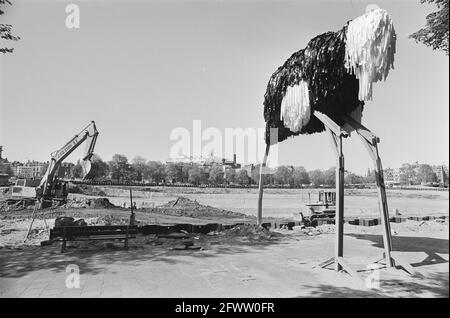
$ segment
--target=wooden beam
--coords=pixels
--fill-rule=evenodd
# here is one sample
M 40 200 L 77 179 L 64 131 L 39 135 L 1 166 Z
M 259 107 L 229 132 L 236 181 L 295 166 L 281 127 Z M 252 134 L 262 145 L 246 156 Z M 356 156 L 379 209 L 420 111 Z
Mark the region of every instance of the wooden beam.
M 345 122 L 353 128 L 356 132 L 370 143 L 374 145 L 375 143 L 379 143 L 380 139 L 368 129 L 360 123 L 358 122 L 350 116 L 348 115 L 344 115 L 343 118 Z
M 266 144 L 266 147 L 264 156 L 263 161 L 260 167 L 259 184 L 259 188 L 258 207 L 257 224 L 261 226 L 262 224 L 262 206 L 263 192 L 263 188 L 264 180 L 263 173 L 265 169 L 270 148 L 270 144 Z
M 343 257 L 343 245 L 344 235 L 343 231 L 344 219 L 344 170 L 345 172 L 344 163 L 344 157 L 342 149 L 342 136 L 339 136 L 336 141 L 338 146 L 337 149 L 338 157 L 337 155 L 336 176 L 336 204 L 335 227 L 336 231 L 335 254 L 336 261 L 335 266 L 336 271 L 339 271 L 341 269 L 341 265 L 338 261 L 338 259 Z
M 415 269 L 406 261 L 401 257 L 398 254 L 398 253 L 393 252 L 393 256 L 392 258 L 396 266 L 400 266 L 411 275 L 414 276 L 423 278 L 424 276 L 423 274 L 419 272 Z
M 343 270 L 344 270 L 354 278 L 360 281 L 360 282 L 364 282 L 363 281 L 360 275 L 347 263 L 343 257 L 339 257 L 338 259 L 338 263 L 342 266 Z
M 318 264 L 317 263 L 317 267 L 325 268 L 326 267 L 334 263 L 335 263 L 335 258 L 333 257 L 330 258 Z M 316 267 L 315 265 L 313 268 Z
M 337 135 L 337 136 L 348 137 L 348 133 L 340 126 L 336 123 L 329 117 L 323 113 L 319 111 L 314 111 L 314 116 L 320 120 L 323 124 Z

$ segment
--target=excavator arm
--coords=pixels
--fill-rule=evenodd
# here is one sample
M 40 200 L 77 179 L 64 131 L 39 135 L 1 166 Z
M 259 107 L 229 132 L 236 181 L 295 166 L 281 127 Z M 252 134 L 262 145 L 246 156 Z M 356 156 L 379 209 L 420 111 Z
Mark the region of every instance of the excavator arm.
M 84 154 L 82 158 L 81 164 L 83 171 L 83 178 L 88 174 L 91 168 L 91 160 L 98 134 L 94 120 L 89 125 L 84 128 L 80 133 L 76 135 L 62 147 L 51 154 L 51 159 L 45 174 L 36 190 L 38 197 L 46 197 L 50 195 L 53 186 L 56 179 L 56 174 L 63 161 L 77 148 L 86 140 L 86 146 Z

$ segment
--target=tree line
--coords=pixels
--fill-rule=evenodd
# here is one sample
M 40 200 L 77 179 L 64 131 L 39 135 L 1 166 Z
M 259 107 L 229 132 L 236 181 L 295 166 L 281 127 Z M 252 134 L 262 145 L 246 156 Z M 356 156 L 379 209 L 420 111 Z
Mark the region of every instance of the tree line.
M 245 169 L 237 169 L 219 164 L 213 164 L 209 166 L 200 165 L 195 163 L 182 165 L 173 163 L 164 163 L 157 161 L 149 161 L 138 155 L 130 161 L 125 155 L 115 154 L 110 161 L 105 162 L 97 155 L 93 155 L 91 170 L 86 179 L 99 180 L 111 180 L 115 182 L 131 182 L 182 183 L 198 185 L 215 185 L 230 184 L 247 185 L 258 184 L 259 180 L 260 165 L 249 166 Z M 335 167 L 324 170 L 318 169 L 308 171 L 302 166 L 280 166 L 264 177 L 264 184 L 279 185 L 288 185 L 293 187 L 310 186 L 325 186 L 330 187 L 335 185 Z M 376 182 L 373 170 L 364 177 L 353 173 L 346 173 L 344 180 L 346 184 L 363 184 Z M 82 170 L 80 162 L 76 164 L 66 164 L 65 177 L 78 179 L 82 177 Z
M 223 168 L 222 164 L 215 164 L 208 166 L 193 164 L 180 165 L 172 163 L 165 164 L 158 161 L 149 161 L 138 155 L 130 161 L 125 155 L 119 154 L 114 155 L 110 161 L 104 161 L 95 153 L 92 158 L 91 170 L 86 179 L 105 181 L 146 183 L 144 182 L 167 183 L 187 183 L 197 185 L 205 184 L 210 185 L 230 184 L 245 185 L 258 184 L 260 165 L 255 165 L 246 169 L 234 169 L 230 167 Z M 324 170 L 319 169 L 308 171 L 302 166 L 280 166 L 265 176 L 263 183 L 273 185 L 288 185 L 292 187 L 311 186 L 325 186 L 330 187 L 335 185 L 335 167 Z M 434 183 L 438 183 L 440 180 L 431 166 L 427 164 L 413 164 L 405 163 L 398 170 L 398 183 L 402 185 L 416 185 Z M 80 162 L 75 163 L 64 163 L 59 172 L 58 178 L 81 179 L 83 171 Z M 349 172 L 346 172 L 344 179 L 345 184 L 375 184 L 375 172 L 369 170 L 365 176 Z M 13 172 L 9 164 L 0 163 L 0 174 L 13 176 Z M 41 175 L 45 174 L 48 164 L 41 168 Z M 385 169 L 385 180 L 387 177 L 388 169 Z

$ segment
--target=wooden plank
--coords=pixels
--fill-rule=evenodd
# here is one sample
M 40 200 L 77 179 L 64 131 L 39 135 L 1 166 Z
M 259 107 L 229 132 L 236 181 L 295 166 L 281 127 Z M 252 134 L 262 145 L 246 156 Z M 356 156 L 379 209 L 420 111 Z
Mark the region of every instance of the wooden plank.
M 266 144 L 266 147 L 264 156 L 263 161 L 260 167 L 259 184 L 258 206 L 257 223 L 257 224 L 261 226 L 262 224 L 262 209 L 263 189 L 264 180 L 263 175 L 264 168 L 266 165 L 268 156 L 270 148 L 270 144 Z
M 335 267 L 336 271 L 341 270 L 341 266 L 339 262 L 339 257 L 343 257 L 343 242 L 344 236 L 343 232 L 344 210 L 344 158 L 342 148 L 342 137 L 339 137 L 338 143 L 338 147 L 337 151 L 338 153 L 336 171 L 336 201 L 335 224 L 336 233 L 335 244 Z
M 363 282 L 363 281 L 360 275 L 347 263 L 343 257 L 339 257 L 338 260 L 339 263 L 345 271 L 353 277 L 361 282 Z
M 327 127 L 326 126 L 326 131 L 327 131 L 331 141 L 333 150 L 334 150 L 336 158 L 337 157 L 339 157 L 339 154 L 338 147 L 339 149 L 338 142 L 337 138 L 338 139 L 336 135 L 332 130 Z
M 320 263 L 313 267 L 313 268 L 318 267 L 319 267 L 323 268 L 328 266 L 334 263 L 335 262 L 335 258 L 333 257 L 330 258 Z
M 348 115 L 344 115 L 343 118 L 345 122 L 349 125 L 361 136 L 366 139 L 369 143 L 374 144 L 372 143 L 377 143 L 381 140 L 367 128 L 360 123 L 355 120 L 350 116 Z
M 391 253 L 394 254 L 392 258 L 393 259 L 396 266 L 400 266 L 411 275 L 414 276 L 422 278 L 424 277 L 424 275 L 412 267 L 409 263 L 396 253 L 394 252 Z
M 314 116 L 320 120 L 325 126 L 326 127 L 333 131 L 337 136 L 348 137 L 348 133 L 340 126 L 329 117 L 323 113 L 319 111 L 314 111 Z

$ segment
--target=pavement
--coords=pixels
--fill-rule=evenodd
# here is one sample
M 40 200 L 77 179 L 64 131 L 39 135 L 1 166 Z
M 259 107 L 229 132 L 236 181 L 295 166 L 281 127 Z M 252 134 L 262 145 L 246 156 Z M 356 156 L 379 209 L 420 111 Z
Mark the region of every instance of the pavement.
M 401 269 L 383 268 L 373 271 L 366 266 L 383 254 L 381 235 L 347 233 L 344 242 L 344 257 L 363 279 L 359 280 L 344 272 L 334 272 L 333 266 L 323 269 L 315 265 L 333 255 L 334 234 L 323 234 L 313 237 L 291 233 L 278 240 L 252 243 L 230 244 L 211 241 L 203 244 L 203 250 L 193 251 L 175 251 L 167 247 L 148 244 L 131 244 L 130 250 L 124 250 L 118 242 L 113 249 L 91 247 L 70 249 L 62 255 L 58 244 L 42 247 L 32 246 L 12 249 L 0 248 L 0 297 L 41 297 L 45 298 L 76 297 L 185 297 L 345 297 L 449 297 L 449 235 L 448 231 L 436 233 L 401 233 L 393 237 L 394 250 L 424 276 L 414 278 Z

